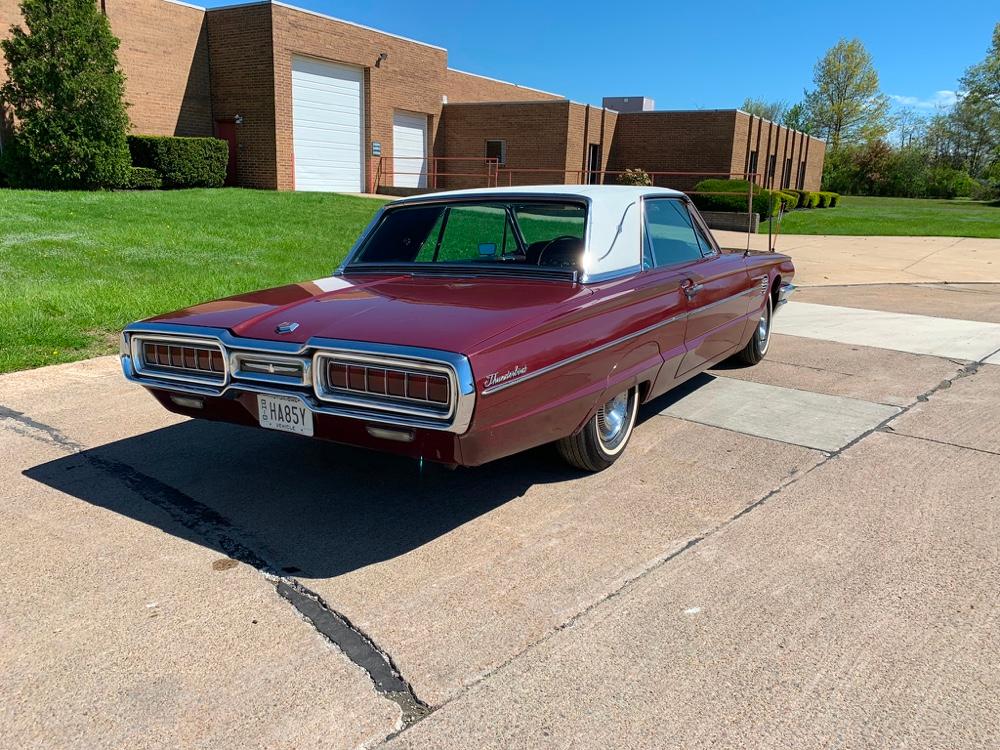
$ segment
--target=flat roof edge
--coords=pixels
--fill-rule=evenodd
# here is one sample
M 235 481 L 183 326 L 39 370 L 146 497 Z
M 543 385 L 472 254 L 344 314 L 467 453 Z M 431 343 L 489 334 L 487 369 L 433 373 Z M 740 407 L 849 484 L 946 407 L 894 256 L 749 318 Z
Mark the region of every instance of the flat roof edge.
M 563 95 L 503 80 L 455 68 L 449 66 L 447 70 L 453 72 L 478 78 L 519 88 L 544 94 L 562 99 L 567 99 Z
M 227 10 L 260 5 L 271 5 L 298 12 L 331 21 L 374 32 L 392 38 L 445 52 L 447 52 L 446 48 L 397 34 L 316 11 L 287 3 L 280 0 L 248 0 L 205 9 L 207 13 L 219 10 Z

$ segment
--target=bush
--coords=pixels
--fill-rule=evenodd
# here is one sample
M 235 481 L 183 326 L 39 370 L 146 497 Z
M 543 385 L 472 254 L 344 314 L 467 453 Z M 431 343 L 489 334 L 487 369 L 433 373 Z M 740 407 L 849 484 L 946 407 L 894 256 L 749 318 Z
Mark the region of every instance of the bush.
M 818 191 L 819 201 L 819 208 L 827 208 L 831 206 L 832 199 L 833 193 L 828 191 Z
M 839 204 L 840 195 L 836 193 L 832 192 L 829 193 L 830 197 L 830 207 L 835 207 Z
M 787 212 L 795 209 L 798 207 L 801 197 L 797 190 L 784 189 L 780 191 Z
M 228 159 L 228 142 L 219 139 L 160 136 L 129 136 L 128 144 L 134 166 L 155 170 L 162 178 L 164 188 L 220 187 L 224 184 Z
M 800 205 L 804 208 L 815 208 L 819 206 L 820 202 L 820 196 L 818 192 L 808 191 L 804 191 Z
M 697 183 L 691 198 L 700 211 L 736 212 L 746 213 L 749 182 L 744 180 L 708 179 Z M 780 195 L 754 185 L 753 194 L 752 211 L 764 219 L 778 212 L 781 201 Z
M 132 190 L 154 190 L 161 189 L 163 181 L 158 172 L 154 169 L 143 167 L 131 167 L 122 186 L 123 189 Z
M 617 177 L 617 183 L 622 185 L 643 186 L 653 186 L 652 179 L 646 171 L 640 168 L 629 168 Z
M 129 123 L 123 99 L 125 82 L 115 55 L 119 44 L 108 22 L 92 0 L 20 0 L 24 28 L 14 26 L 8 39 L 0 41 L 0 56 L 6 60 L 7 82 L 0 86 L 0 97 L 13 113 L 14 136 L 4 147 L 2 168 L 13 186 L 63 189 L 116 187 L 124 182 L 130 161 L 125 137 Z

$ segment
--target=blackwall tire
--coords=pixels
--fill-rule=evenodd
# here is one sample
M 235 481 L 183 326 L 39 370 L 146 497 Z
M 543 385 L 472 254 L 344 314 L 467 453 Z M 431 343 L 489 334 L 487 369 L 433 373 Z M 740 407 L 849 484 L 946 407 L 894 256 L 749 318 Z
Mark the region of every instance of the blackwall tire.
M 594 472 L 602 471 L 612 465 L 624 451 L 633 431 L 637 415 L 639 395 L 638 388 L 633 387 L 605 403 L 579 433 L 557 441 L 557 448 L 561 456 L 570 464 L 585 471 Z

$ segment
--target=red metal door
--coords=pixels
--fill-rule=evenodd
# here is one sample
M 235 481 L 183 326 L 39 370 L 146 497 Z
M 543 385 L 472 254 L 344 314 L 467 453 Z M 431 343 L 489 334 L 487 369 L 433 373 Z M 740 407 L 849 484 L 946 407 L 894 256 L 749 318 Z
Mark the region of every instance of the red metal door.
M 733 351 L 741 344 L 753 286 L 742 254 L 720 253 L 695 262 L 686 268 L 685 292 L 688 297 L 689 310 L 685 345 L 687 350 L 677 374 L 683 375 Z
M 235 186 L 237 183 L 237 162 L 238 148 L 236 122 L 231 120 L 219 120 L 215 122 L 215 137 L 227 142 L 229 146 L 229 151 L 225 184 L 227 186 Z

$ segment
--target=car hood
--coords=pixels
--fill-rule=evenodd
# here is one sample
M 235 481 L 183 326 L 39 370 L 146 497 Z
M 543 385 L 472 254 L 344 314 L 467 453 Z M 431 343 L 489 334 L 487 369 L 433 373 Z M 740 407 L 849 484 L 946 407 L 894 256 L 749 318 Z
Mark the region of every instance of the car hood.
M 587 288 L 570 282 L 501 278 L 469 278 L 398 275 L 332 277 L 260 291 L 206 303 L 156 317 L 151 321 L 226 329 L 238 337 L 303 343 L 314 337 L 329 338 L 430 348 L 472 354 L 477 344 L 532 318 L 550 315 L 556 309 L 591 293 Z M 292 332 L 279 335 L 275 329 L 282 323 L 298 323 Z

